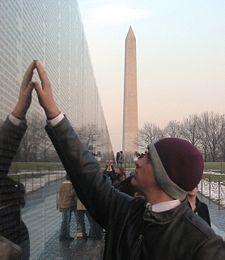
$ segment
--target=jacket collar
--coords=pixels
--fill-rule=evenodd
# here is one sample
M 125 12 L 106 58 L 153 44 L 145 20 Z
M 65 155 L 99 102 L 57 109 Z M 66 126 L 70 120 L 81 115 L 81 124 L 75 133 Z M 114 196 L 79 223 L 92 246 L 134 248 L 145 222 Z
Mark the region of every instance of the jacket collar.
M 143 217 L 144 221 L 146 221 L 158 224 L 165 224 L 171 222 L 174 218 L 179 216 L 183 214 L 186 210 L 190 209 L 188 206 L 188 201 L 186 198 L 180 205 L 170 210 L 158 213 L 159 212 L 153 212 L 151 208 L 151 206 L 146 206 L 146 205 L 150 205 L 146 203 L 145 205 L 146 208 L 145 209 Z

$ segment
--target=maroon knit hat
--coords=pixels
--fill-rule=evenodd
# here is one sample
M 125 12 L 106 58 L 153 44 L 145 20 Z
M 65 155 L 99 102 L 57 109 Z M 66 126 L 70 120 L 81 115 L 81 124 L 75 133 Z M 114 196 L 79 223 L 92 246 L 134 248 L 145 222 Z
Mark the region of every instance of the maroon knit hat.
M 165 138 L 156 142 L 154 145 L 164 168 L 170 179 L 177 185 L 181 188 L 186 191 L 190 191 L 197 186 L 201 179 L 203 174 L 204 164 L 202 156 L 198 149 L 193 145 L 189 142 L 185 140 L 177 138 Z

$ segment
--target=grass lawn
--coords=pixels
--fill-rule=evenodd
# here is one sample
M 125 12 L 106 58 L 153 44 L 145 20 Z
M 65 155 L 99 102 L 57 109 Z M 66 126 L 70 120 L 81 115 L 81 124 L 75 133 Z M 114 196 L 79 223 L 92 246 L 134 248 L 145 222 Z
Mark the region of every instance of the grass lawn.
M 220 174 L 216 175 L 209 174 L 205 173 L 203 176 L 203 179 L 214 182 L 218 182 L 219 181 L 224 184 L 225 184 L 225 174 L 223 175 Z
M 213 171 L 218 174 L 214 174 L 206 173 L 203 175 L 203 179 L 210 180 L 214 182 L 222 181 L 220 182 L 224 184 L 225 184 L 225 162 L 205 162 L 204 167 L 204 171 Z M 132 167 L 126 167 L 126 170 L 129 171 L 134 171 L 136 170 Z M 221 170 L 223 174 L 220 174 L 221 172 Z
M 205 171 L 213 171 L 219 174 L 214 174 L 206 173 L 203 175 L 203 179 L 206 179 L 210 181 L 216 182 L 220 181 L 221 183 L 225 184 L 225 162 L 205 162 Z
M 13 162 L 11 166 L 10 171 L 11 173 L 15 173 L 23 171 L 30 171 L 47 170 L 52 170 L 63 169 L 63 167 L 61 163 L 57 162 Z
M 59 162 L 15 162 L 11 164 L 10 173 L 15 173 L 25 171 L 29 171 L 48 170 L 57 170 L 64 169 L 61 163 Z M 211 171 L 218 172 L 218 174 L 214 175 L 216 174 L 205 173 L 203 177 L 205 179 L 209 179 L 209 177 L 211 181 L 219 181 L 219 180 L 224 183 L 225 183 L 225 162 L 205 162 L 205 171 Z M 41 174 L 35 173 L 32 174 L 28 174 L 27 173 L 26 178 L 31 178 L 31 177 L 35 178 L 39 178 Z M 134 165 L 132 164 L 127 164 L 126 170 L 131 172 L 135 171 Z M 24 175 L 20 175 L 20 178 L 19 176 L 15 176 L 16 180 L 18 178 L 24 179 L 25 177 Z M 223 173 L 222 175 L 219 173 Z
M 14 174 L 10 176 L 10 177 L 16 181 L 20 181 L 19 182 L 27 180 L 32 178 L 33 179 L 40 179 L 41 176 L 51 174 L 51 172 L 47 173 L 42 173 L 41 171 L 47 170 L 51 171 L 52 170 L 62 170 L 64 169 L 61 163 L 55 162 L 13 162 L 10 169 L 10 174 Z M 23 172 L 31 172 L 29 173 L 23 174 Z M 18 173 L 21 172 L 21 174 L 15 174 Z M 38 172 L 39 170 L 40 172 L 40 173 Z
M 205 171 L 209 171 L 211 170 L 216 172 L 223 173 L 225 174 L 225 162 L 205 162 L 204 167 L 205 165 Z

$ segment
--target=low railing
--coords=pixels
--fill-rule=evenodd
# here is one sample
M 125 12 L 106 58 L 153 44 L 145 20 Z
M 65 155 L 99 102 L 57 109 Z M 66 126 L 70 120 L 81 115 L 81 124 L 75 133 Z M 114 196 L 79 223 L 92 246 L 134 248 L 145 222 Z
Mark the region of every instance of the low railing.
M 53 169 L 55 170 L 51 170 L 25 171 L 14 174 L 9 174 L 9 177 L 13 179 L 18 182 L 22 183 L 24 185 L 26 193 L 32 192 L 44 187 L 52 182 L 62 179 L 63 179 L 66 173 L 64 169 L 57 169 L 59 170 Z
M 60 169 L 26 171 L 20 172 L 15 174 L 11 174 L 8 176 L 23 184 L 27 193 L 35 191 L 48 185 L 52 182 L 63 179 L 66 173 L 64 169 L 60 168 Z M 199 184 L 198 188 L 200 193 L 216 203 L 220 206 L 225 207 L 225 174 L 220 174 L 216 172 L 204 172 L 203 178 Z M 129 172 L 134 170 L 134 168 L 128 168 Z
M 215 170 L 211 171 L 205 171 L 203 177 L 198 186 L 198 189 L 201 194 L 218 204 L 219 207 L 221 207 L 225 208 L 225 174 L 221 173 L 221 171 L 219 170 Z M 125 169 L 129 172 L 134 172 L 135 170 L 132 164 L 127 164 Z
M 210 172 L 212 173 L 208 174 L 210 173 L 205 173 L 203 176 L 203 178 L 199 184 L 198 188 L 201 194 L 207 197 L 211 200 L 217 203 L 219 207 L 225 207 L 225 175 L 223 174 L 219 174 Z

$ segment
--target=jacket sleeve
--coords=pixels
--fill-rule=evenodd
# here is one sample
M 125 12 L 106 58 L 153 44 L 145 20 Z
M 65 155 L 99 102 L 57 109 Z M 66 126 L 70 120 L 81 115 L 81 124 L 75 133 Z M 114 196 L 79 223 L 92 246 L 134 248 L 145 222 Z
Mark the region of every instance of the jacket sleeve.
M 122 193 L 113 188 L 107 177 L 100 173 L 100 165 L 96 160 L 81 143 L 78 137 L 66 117 L 53 128 L 49 123 L 46 127 L 46 130 L 68 174 L 80 200 L 85 206 L 89 212 L 97 221 L 101 225 L 106 229 L 112 220 L 126 213 L 130 204 L 132 197 Z
M 225 243 L 222 239 L 222 238 L 218 236 L 214 236 L 206 241 L 200 248 L 197 252 L 196 256 L 192 259 L 195 260 L 201 260 L 205 259 L 210 260 L 224 260 L 225 258 Z
M 7 174 L 8 172 L 13 159 L 18 149 L 23 136 L 25 132 L 27 127 L 25 123 L 23 122 L 18 126 L 16 126 L 7 118 L 4 122 L 0 128 L 0 175 L 3 174 Z

